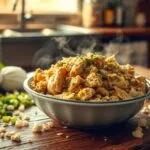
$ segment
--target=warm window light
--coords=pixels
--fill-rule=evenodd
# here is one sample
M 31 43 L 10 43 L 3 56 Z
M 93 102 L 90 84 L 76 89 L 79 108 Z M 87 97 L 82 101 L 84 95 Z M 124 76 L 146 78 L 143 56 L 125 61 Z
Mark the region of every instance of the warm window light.
M 25 1 L 26 3 L 26 11 L 28 12 L 32 11 L 34 13 L 61 13 L 59 14 L 66 13 L 77 13 L 78 11 L 78 4 L 79 0 L 27 0 Z M 0 0 L 0 13 L 6 12 L 6 13 L 10 12 L 12 13 L 13 0 Z M 20 13 L 21 5 L 21 0 L 18 0 L 18 4 L 15 12 L 19 11 Z
M 59 13 L 60 11 L 60 13 L 64 12 L 65 13 L 69 12 L 72 13 L 76 13 L 78 10 L 78 0 L 26 0 L 27 9 L 30 11 L 30 10 L 34 10 L 32 11 L 36 13 L 41 12 L 46 13 L 55 12 L 53 13 L 57 12 Z

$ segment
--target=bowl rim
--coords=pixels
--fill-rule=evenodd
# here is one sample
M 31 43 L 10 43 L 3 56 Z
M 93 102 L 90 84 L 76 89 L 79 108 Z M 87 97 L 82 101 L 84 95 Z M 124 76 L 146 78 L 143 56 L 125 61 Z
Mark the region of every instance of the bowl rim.
M 67 100 L 56 97 L 51 95 L 47 95 L 40 93 L 37 92 L 30 88 L 29 84 L 32 78 L 33 78 L 33 74 L 32 76 L 26 78 L 23 84 L 23 86 L 26 92 L 27 92 L 31 95 L 37 96 L 41 98 L 43 98 L 49 101 L 57 102 L 62 103 L 72 104 L 79 105 L 93 105 L 91 106 L 96 105 L 96 106 L 99 105 L 118 105 L 132 103 L 139 101 L 141 101 L 149 98 L 150 96 L 150 79 L 146 79 L 147 84 L 148 88 L 148 92 L 144 95 L 136 97 L 130 99 L 117 101 L 117 100 L 102 102 L 84 101 L 78 100 Z

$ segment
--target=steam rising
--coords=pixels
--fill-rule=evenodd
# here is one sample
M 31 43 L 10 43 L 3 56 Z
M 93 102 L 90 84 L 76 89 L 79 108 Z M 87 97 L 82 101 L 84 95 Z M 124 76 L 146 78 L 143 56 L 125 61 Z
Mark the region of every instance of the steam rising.
M 131 42 L 129 38 L 122 35 L 123 36 L 118 36 L 113 40 L 106 44 L 101 42 L 101 40 L 99 36 L 91 36 L 93 35 L 87 36 L 75 36 L 55 37 L 51 38 L 36 54 L 33 60 L 35 60 L 33 62 L 34 66 L 43 68 L 47 68 L 49 66 L 53 63 L 62 58 L 62 57 L 75 56 L 79 54 L 84 54 L 90 52 L 95 52 L 100 53 L 103 55 L 108 56 L 115 55 L 117 59 L 120 64 L 124 64 L 128 63 L 133 64 L 138 64 L 137 60 L 141 60 L 140 61 L 144 66 L 146 63 L 146 59 L 143 60 L 144 56 L 147 56 L 147 43 L 142 42 L 138 42 L 138 49 L 139 49 L 141 44 L 141 50 L 144 46 L 144 50 L 139 55 L 139 51 L 142 51 L 140 50 L 136 50 L 137 48 L 136 43 Z
M 88 52 L 93 52 L 97 51 L 95 52 L 101 51 L 101 44 L 100 44 L 95 36 L 84 36 L 80 37 L 76 36 L 77 37 L 57 37 L 53 38 L 57 43 L 60 50 L 64 53 L 70 55 L 84 54 Z M 97 49 L 98 47 L 99 45 L 99 50 Z

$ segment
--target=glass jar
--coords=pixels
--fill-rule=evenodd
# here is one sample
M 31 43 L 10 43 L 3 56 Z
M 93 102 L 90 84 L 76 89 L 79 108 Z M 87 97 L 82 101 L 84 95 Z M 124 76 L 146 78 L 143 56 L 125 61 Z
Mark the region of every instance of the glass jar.
M 90 27 L 97 26 L 101 25 L 101 9 L 100 0 L 84 0 L 83 2 L 82 17 L 82 25 L 85 27 Z

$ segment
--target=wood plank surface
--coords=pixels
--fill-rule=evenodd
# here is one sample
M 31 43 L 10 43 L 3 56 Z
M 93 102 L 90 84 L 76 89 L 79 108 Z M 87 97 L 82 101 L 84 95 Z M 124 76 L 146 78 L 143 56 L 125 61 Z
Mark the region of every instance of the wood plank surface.
M 142 117 L 147 117 L 147 118 L 150 124 L 150 116 L 144 116 L 144 114 L 139 114 L 135 117 L 130 120 L 126 123 L 110 127 L 111 128 L 102 129 L 88 130 L 80 129 L 68 128 L 64 128 L 63 126 L 56 124 L 55 125 L 49 132 L 45 132 L 41 134 L 33 134 L 32 131 L 33 124 L 36 122 L 41 122 L 43 123 L 49 121 L 50 119 L 35 106 L 24 112 L 29 115 L 30 115 L 31 119 L 30 120 L 30 126 L 26 128 L 16 130 L 21 133 L 21 137 L 22 141 L 21 143 L 16 143 L 9 140 L 0 140 L 0 149 L 13 150 L 30 150 L 34 149 L 45 150 L 70 150 L 74 149 L 76 150 L 81 149 L 92 150 L 90 149 L 99 150 L 99 149 L 106 150 L 127 150 L 125 149 L 142 150 L 140 147 L 144 148 L 150 149 L 150 129 L 145 129 L 144 132 L 144 137 L 140 139 L 134 138 L 131 133 L 136 126 L 137 118 Z M 6 128 L 8 132 L 16 129 L 14 127 L 10 126 Z M 57 133 L 63 133 L 63 135 L 58 137 Z M 29 143 L 29 139 L 31 139 L 34 141 L 31 143 Z M 70 136 L 67 139 L 66 136 Z
M 107 37 L 108 36 L 115 36 L 121 34 L 129 36 L 136 36 L 143 37 L 148 36 L 149 38 L 150 32 L 150 28 L 148 27 L 125 27 L 121 28 L 109 27 L 111 28 L 103 27 L 98 27 L 86 28 L 81 26 L 65 25 L 60 25 L 59 28 L 65 30 L 71 31 L 75 31 L 79 33 L 88 34 L 102 34 L 102 35 Z
M 7 139 L 0 139 L 0 150 L 56 150 L 83 150 L 81 149 L 90 150 L 145 150 L 150 150 L 150 128 L 146 129 L 144 129 L 144 137 L 142 138 L 135 138 L 132 136 L 132 132 L 135 128 L 137 125 L 137 118 L 141 118 L 143 117 L 147 119 L 149 124 L 150 124 L 150 112 L 149 115 L 142 113 L 138 114 L 127 122 L 107 128 L 103 129 L 87 130 L 83 129 L 67 128 L 56 123 L 55 122 L 55 127 L 53 127 L 50 131 L 39 134 L 33 134 L 32 132 L 32 128 L 34 123 L 39 122 L 43 123 L 48 121 L 51 119 L 42 112 L 35 106 L 33 106 L 24 112 L 30 116 L 30 123 L 29 127 L 20 129 L 16 129 L 21 133 L 21 139 L 22 141 L 20 143 L 16 143 L 11 141 Z M 143 70 L 143 68 L 136 67 L 137 72 L 141 74 L 144 74 L 144 70 L 148 78 L 150 70 L 145 69 Z M 12 126 L 8 126 L 7 131 L 17 130 Z M 145 106 L 146 106 L 150 105 L 150 102 L 146 101 Z M 58 137 L 57 133 L 63 133 L 63 135 Z M 28 139 L 32 139 L 33 141 L 31 144 Z M 67 139 L 66 136 L 70 136 Z

